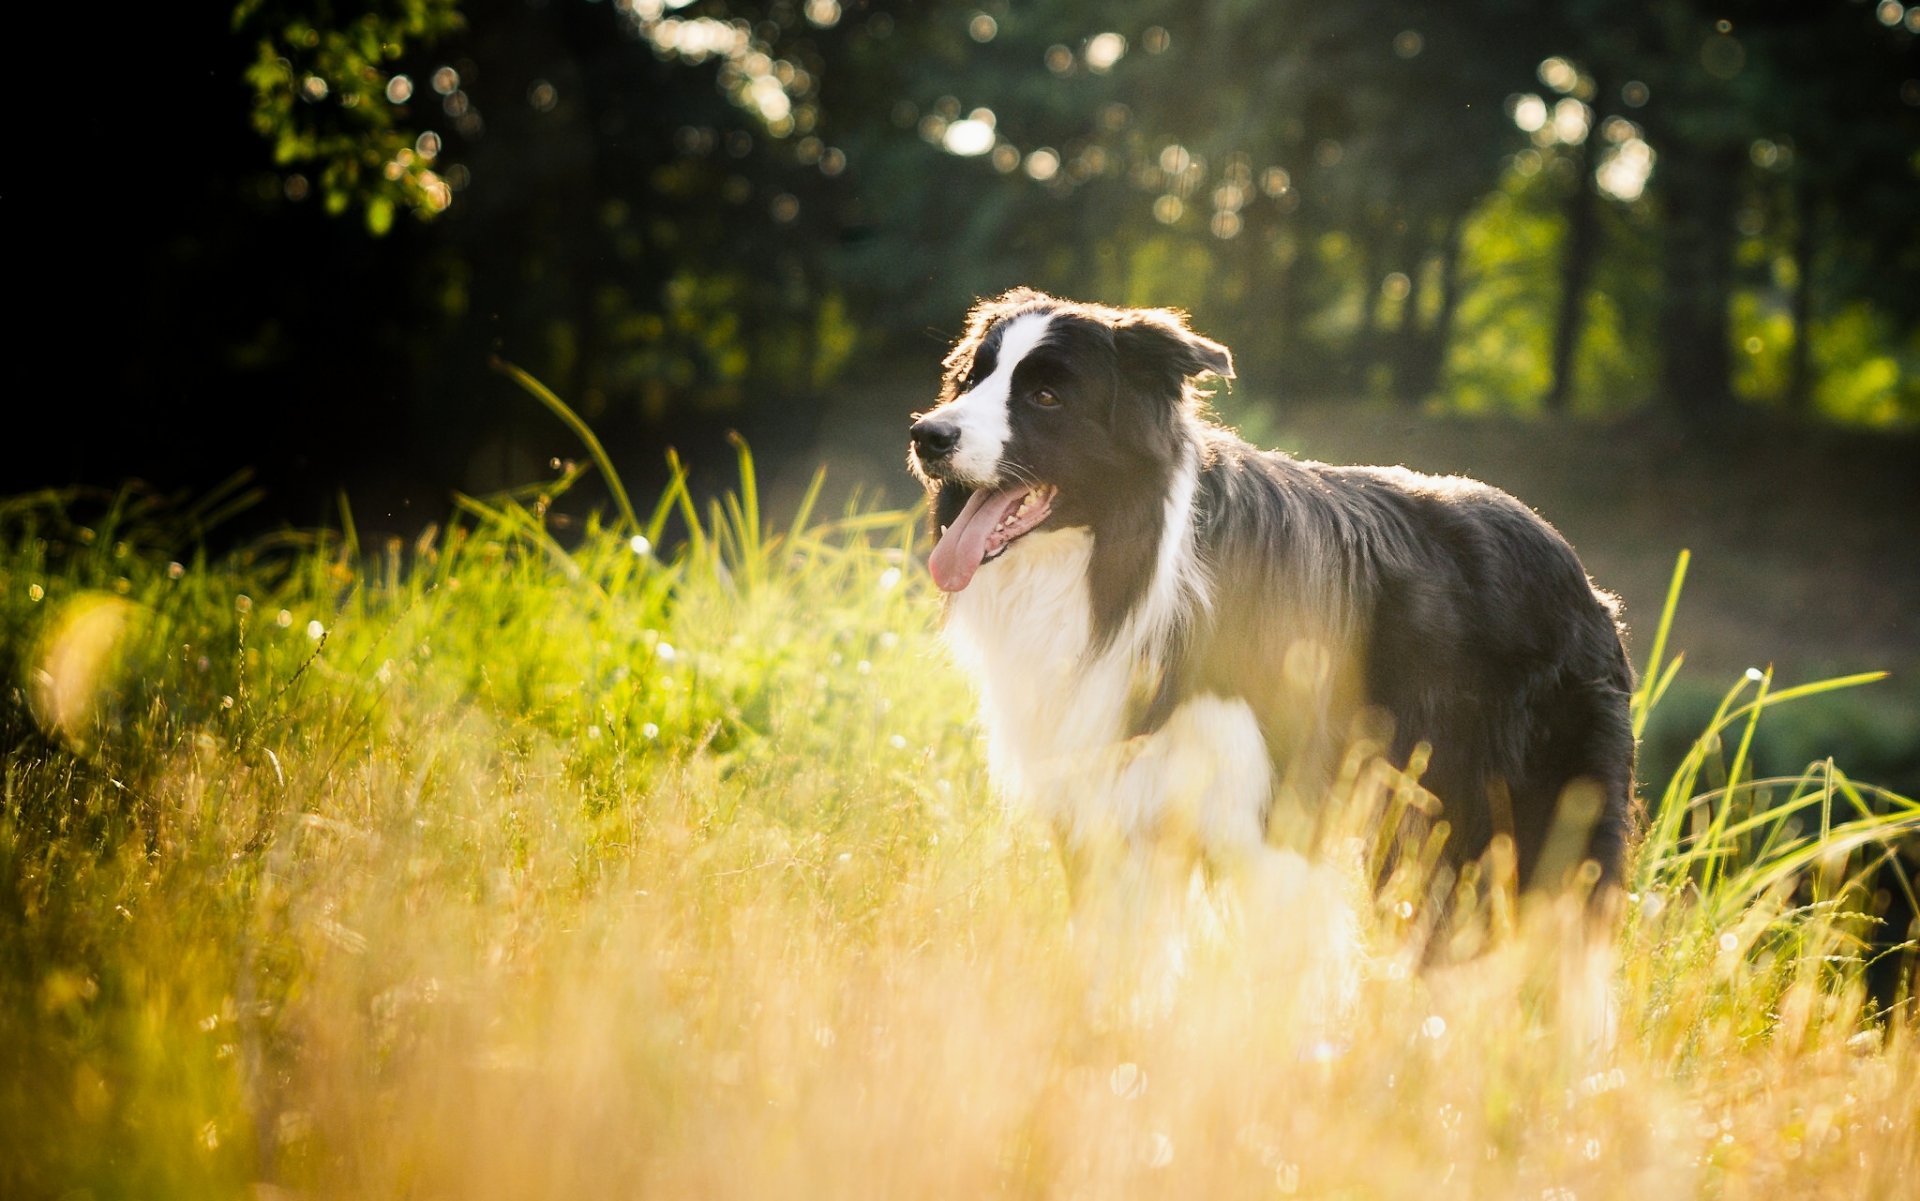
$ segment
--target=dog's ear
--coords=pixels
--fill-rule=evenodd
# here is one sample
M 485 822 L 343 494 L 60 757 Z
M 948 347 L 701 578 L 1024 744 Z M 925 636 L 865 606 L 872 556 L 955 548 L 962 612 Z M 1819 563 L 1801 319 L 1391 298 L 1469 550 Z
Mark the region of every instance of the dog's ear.
M 1138 447 L 1164 450 L 1175 438 L 1179 417 L 1195 403 L 1187 383 L 1204 375 L 1233 378 L 1232 358 L 1227 348 L 1191 330 L 1182 315 L 1170 309 L 1126 310 L 1111 324 L 1120 375 L 1113 416 L 1114 431 L 1123 441 Z
M 1129 310 L 1114 326 L 1114 335 L 1123 370 L 1138 377 L 1171 379 L 1182 385 L 1189 380 L 1208 375 L 1230 380 L 1235 375 L 1230 351 L 1224 346 L 1191 330 L 1182 313 L 1163 309 Z

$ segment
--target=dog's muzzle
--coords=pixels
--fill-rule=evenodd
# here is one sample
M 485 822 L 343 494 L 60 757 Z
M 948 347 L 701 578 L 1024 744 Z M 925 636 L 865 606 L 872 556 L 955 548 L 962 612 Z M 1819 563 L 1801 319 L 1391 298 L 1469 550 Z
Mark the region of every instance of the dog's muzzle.
M 912 447 L 921 466 L 930 474 L 941 475 L 940 469 L 956 450 L 961 437 L 961 431 L 957 423 L 930 416 L 917 421 L 911 428 L 910 435 Z

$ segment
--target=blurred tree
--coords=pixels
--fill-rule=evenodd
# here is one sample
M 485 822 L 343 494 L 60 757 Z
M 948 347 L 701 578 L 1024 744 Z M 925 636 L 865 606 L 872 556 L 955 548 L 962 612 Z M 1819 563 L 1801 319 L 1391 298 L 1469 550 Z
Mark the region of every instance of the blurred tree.
M 1918 16 L 1890 0 L 1744 4 L 1722 13 L 1694 0 L 1625 8 L 1598 0 L 1471 0 L 1439 8 L 1407 2 L 1072 0 L 367 0 L 244 0 L 204 15 L 178 105 L 163 120 L 110 88 L 62 93 L 133 184 L 78 192 L 43 171 L 25 180 L 136 283 L 109 299 L 74 274 L 32 277 L 60 331 L 97 312 L 119 330 L 104 377 L 153 403 L 124 425 L 134 446 L 168 413 L 193 413 L 210 440 L 187 456 L 227 463 L 270 445 L 291 464 L 380 451 L 435 481 L 521 480 L 565 447 L 484 364 L 496 352 L 522 363 L 574 400 L 615 444 L 704 443 L 734 424 L 773 447 L 811 442 L 832 393 L 924 373 L 973 297 L 1021 282 L 1124 303 L 1181 304 L 1237 350 L 1249 394 L 1389 397 L 1472 408 L 1613 410 L 1645 400 L 1712 419 L 1739 394 L 1868 422 L 1920 416 Z M 110 78 L 144 79 L 152 34 L 134 21 L 111 30 Z
M 271 145 L 274 164 L 286 170 L 289 195 L 299 196 L 316 187 L 328 212 L 338 214 L 358 203 L 371 233 L 385 234 L 400 208 L 430 214 L 448 207 L 452 191 L 432 167 L 440 148 L 438 135 L 421 135 L 409 125 L 416 84 L 405 74 L 389 71 L 389 64 L 462 28 L 457 0 L 375 0 L 343 13 L 324 0 L 240 0 L 231 13 L 234 32 L 255 43 L 254 58 L 245 75 L 253 94 L 253 126 Z
M 1700 421 L 1716 420 L 1734 404 L 1734 294 L 1743 284 L 1774 289 L 1777 275 L 1789 280 L 1793 358 L 1785 391 L 1803 411 L 1812 392 L 1813 298 L 1823 267 L 1837 295 L 1866 297 L 1899 327 L 1912 329 L 1917 318 L 1910 278 L 1888 269 L 1890 253 L 1910 271 L 1920 264 L 1913 222 L 1903 217 L 1920 205 L 1920 175 L 1912 155 L 1920 142 L 1920 84 L 1909 83 L 1920 67 L 1914 35 L 1920 24 L 1900 5 L 1851 3 L 1710 5 L 1694 0 L 1671 0 L 1632 11 L 1601 3 L 1572 3 L 1562 9 L 1564 42 L 1577 48 L 1608 87 L 1593 89 L 1605 104 L 1623 98 L 1659 159 L 1648 189 L 1661 217 L 1664 273 L 1659 318 L 1659 394 L 1674 410 Z M 1590 252 L 1592 231 L 1582 207 L 1570 210 L 1566 282 L 1552 399 L 1564 399 L 1580 259 Z M 1771 206 L 1776 230 L 1792 230 L 1785 255 L 1749 255 L 1762 269 L 1758 280 L 1740 268 L 1739 246 L 1764 226 Z M 1816 258 L 1820 229 L 1829 222 L 1857 236 L 1823 260 Z M 1603 111 L 1595 118 L 1602 128 L 1616 116 Z

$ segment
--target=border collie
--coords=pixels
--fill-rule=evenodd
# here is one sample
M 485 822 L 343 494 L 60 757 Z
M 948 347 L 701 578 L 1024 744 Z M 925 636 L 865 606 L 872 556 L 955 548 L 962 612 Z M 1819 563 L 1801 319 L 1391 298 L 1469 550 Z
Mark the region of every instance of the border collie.
M 1204 418 L 1196 380 L 1234 376 L 1229 350 L 1191 330 L 1180 313 L 1075 303 L 1019 288 L 978 304 L 945 362 L 940 402 L 913 423 L 908 463 L 930 493 L 933 580 L 947 595 L 946 636 L 979 688 L 995 785 L 1052 822 L 1075 887 L 1087 848 L 1105 837 L 1139 850 L 1179 835 L 1210 870 L 1244 864 L 1268 847 L 1310 846 L 1352 739 L 1365 730 L 1439 802 L 1452 864 L 1468 862 L 1506 834 L 1523 884 L 1542 866 L 1581 867 L 1606 892 L 1619 881 L 1630 832 L 1634 742 L 1627 710 L 1632 683 L 1614 599 L 1594 587 L 1565 539 L 1509 494 L 1465 478 L 1427 476 L 1396 467 L 1332 466 L 1259 450 Z

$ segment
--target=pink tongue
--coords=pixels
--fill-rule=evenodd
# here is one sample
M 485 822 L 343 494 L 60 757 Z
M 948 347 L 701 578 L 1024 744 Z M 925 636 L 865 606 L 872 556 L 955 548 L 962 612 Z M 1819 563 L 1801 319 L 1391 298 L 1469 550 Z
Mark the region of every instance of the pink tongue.
M 929 557 L 929 568 L 937 586 L 945 592 L 957 592 L 965 589 L 987 553 L 989 537 L 1000 521 L 1025 495 L 1026 489 L 1016 488 L 994 492 L 982 489 L 974 492 L 959 515 L 939 539 Z

